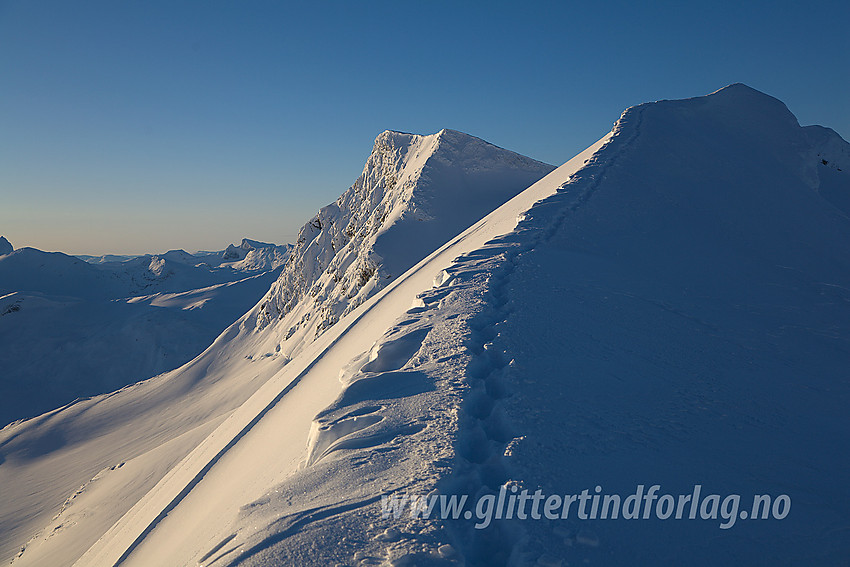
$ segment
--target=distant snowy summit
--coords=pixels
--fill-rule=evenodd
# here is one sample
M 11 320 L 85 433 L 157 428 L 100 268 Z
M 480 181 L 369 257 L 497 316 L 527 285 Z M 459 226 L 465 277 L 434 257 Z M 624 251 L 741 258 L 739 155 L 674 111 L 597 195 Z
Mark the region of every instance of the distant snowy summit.
M 231 244 L 220 254 L 224 261 L 221 265 L 244 271 L 276 269 L 288 261 L 293 248 L 292 244 L 278 245 L 252 240 L 245 238 L 238 247 Z
M 289 261 L 263 302 L 257 317 L 258 328 L 263 328 L 286 318 L 282 332 L 285 341 L 296 335 L 310 339 L 318 335 L 409 268 L 476 221 L 554 169 L 549 165 L 498 147 L 476 137 L 445 128 L 432 136 L 386 131 L 377 137 L 361 174 L 350 188 L 333 203 L 323 208 L 301 228 Z

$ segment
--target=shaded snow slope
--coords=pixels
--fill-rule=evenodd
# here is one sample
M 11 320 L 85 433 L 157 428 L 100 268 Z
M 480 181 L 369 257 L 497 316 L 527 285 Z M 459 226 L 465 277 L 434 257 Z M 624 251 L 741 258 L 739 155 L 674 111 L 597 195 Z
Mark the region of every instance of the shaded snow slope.
M 10 242 L 4 237 L 0 235 L 0 256 L 8 254 L 14 251 L 14 249 Z
M 4 555 L 16 552 L 34 535 L 21 562 L 68 564 L 159 481 L 165 473 L 275 373 L 288 368 L 289 357 L 312 343 L 317 327 L 302 324 L 300 336 L 286 344 L 286 331 L 300 320 L 326 321 L 310 294 L 297 292 L 306 299 L 297 315 L 271 320 L 261 317 L 265 300 L 225 331 L 208 350 L 182 368 L 106 396 L 78 402 L 64 409 L 5 429 L 0 436 L 0 482 L 9 482 L 8 498 L 0 509 L 0 548 Z M 475 202 L 441 223 L 438 218 L 417 217 L 411 221 L 428 228 L 422 239 L 435 239 L 434 246 L 417 241 L 402 250 L 384 250 L 380 266 L 407 267 L 517 192 L 552 168 L 459 133 L 446 131 L 429 137 L 387 133 L 381 137 L 408 141 L 379 143 L 358 183 L 346 195 L 338 219 L 350 219 L 348 225 L 334 222 L 314 232 L 309 246 L 298 245 L 283 273 L 301 286 L 324 280 L 322 262 L 335 261 L 338 270 L 329 275 L 348 277 L 355 272 L 340 267 L 362 257 L 376 260 L 372 247 L 376 238 L 390 226 L 385 211 L 397 216 L 391 225 L 404 226 L 415 202 L 419 211 L 438 213 L 441 207 L 471 199 Z M 360 300 L 391 283 L 393 274 L 385 271 L 364 290 L 358 277 L 351 288 Z M 248 241 L 223 253 L 234 262 L 246 262 L 260 243 Z M 331 285 L 328 294 L 334 307 L 348 306 L 349 296 Z M 139 299 L 154 304 L 170 303 L 177 294 L 161 294 Z M 361 337 L 370 345 L 385 329 L 379 325 Z M 348 247 L 336 258 L 338 239 L 356 241 L 358 246 Z M 466 155 L 454 168 L 447 157 Z M 340 227 L 356 231 L 350 238 L 339 231 Z M 432 174 L 427 184 L 422 171 Z M 304 422 L 308 428 L 312 414 Z
M 850 145 L 839 136 L 834 130 L 820 126 L 806 126 L 804 130 L 815 154 L 818 174 L 817 190 L 823 197 L 850 217 L 850 192 L 847 188 L 847 177 L 850 173 Z
M 266 292 L 276 276 L 276 272 L 269 271 L 235 281 L 178 293 L 161 293 L 115 300 L 99 300 L 16 292 L 0 298 L 0 407 L 0 422 L 4 425 L 18 419 L 30 418 L 79 398 L 101 394 L 178 367 L 203 351 L 228 324 L 256 302 Z
M 95 265 L 61 253 L 25 248 L 0 256 L 0 387 L 0 426 L 15 420 L 32 417 L 81 397 L 100 394 L 178 367 L 203 351 L 228 324 L 252 307 L 267 290 L 279 272 L 266 269 L 274 263 L 269 257 L 288 251 L 288 247 L 267 246 L 267 258 L 258 260 L 255 271 L 246 266 L 221 265 L 213 267 L 182 251 L 173 251 L 161 256 L 141 256 L 125 262 L 105 262 Z M 247 257 L 257 251 L 252 247 Z
M 130 283 L 130 277 L 122 278 L 117 274 L 102 270 L 79 259 L 59 252 L 46 252 L 29 247 L 16 250 L 0 258 L 0 295 L 20 291 L 35 292 L 43 294 L 91 299 L 111 299 L 132 294 L 140 288 Z
M 577 503 L 568 521 L 503 522 L 484 532 L 461 528 L 470 564 L 590 565 L 840 565 L 850 551 L 846 530 L 850 517 L 850 492 L 841 480 L 850 475 L 850 457 L 841 449 L 850 439 L 846 410 L 850 400 L 850 220 L 822 196 L 823 171 L 809 133 L 779 101 L 740 84 L 706 97 L 641 105 L 626 111 L 619 123 L 629 142 L 604 149 L 555 196 L 531 209 L 519 231 L 507 239 L 520 252 L 502 268 L 507 274 L 492 291 L 500 301 L 492 348 L 510 362 L 501 376 L 511 396 L 495 403 L 511 424 L 511 441 L 491 440 L 505 472 L 483 488 L 493 494 L 501 483 L 547 494 L 615 494 L 626 496 L 659 483 L 661 494 L 690 495 L 699 483 L 704 495 L 741 495 L 740 510 L 749 513 L 755 494 L 790 495 L 793 509 L 785 520 L 710 519 L 680 520 L 579 520 Z M 850 191 L 850 177 L 828 178 L 843 195 Z M 474 492 L 478 476 L 459 474 L 457 480 Z M 848 145 L 832 137 L 840 150 Z

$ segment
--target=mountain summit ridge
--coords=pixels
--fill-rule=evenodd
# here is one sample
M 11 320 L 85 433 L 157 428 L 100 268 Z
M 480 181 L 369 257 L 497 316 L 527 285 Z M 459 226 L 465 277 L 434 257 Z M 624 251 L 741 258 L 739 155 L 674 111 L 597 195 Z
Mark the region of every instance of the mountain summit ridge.
M 280 276 L 264 299 L 257 315 L 257 328 L 262 329 L 297 311 L 298 315 L 289 317 L 286 329 L 282 330 L 284 341 L 298 335 L 309 341 L 318 335 L 444 242 L 555 168 L 493 145 L 481 139 L 455 130 L 444 129 L 432 135 L 420 135 L 387 130 L 378 135 L 360 176 L 335 202 L 324 207 L 300 230 L 293 250 Z

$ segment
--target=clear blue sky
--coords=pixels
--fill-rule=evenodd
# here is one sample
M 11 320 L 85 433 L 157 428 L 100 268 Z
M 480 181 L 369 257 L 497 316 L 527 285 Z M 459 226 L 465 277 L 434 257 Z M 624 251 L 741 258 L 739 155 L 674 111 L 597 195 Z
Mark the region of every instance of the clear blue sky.
M 743 82 L 783 100 L 804 124 L 820 123 L 850 136 L 850 2 L 651 2 L 357 2 L 76 1 L 0 0 L 0 230 L 16 247 L 29 246 L 72 253 L 134 253 L 221 248 L 244 237 L 283 243 L 321 206 L 335 199 L 358 177 L 375 136 L 386 128 L 425 134 L 452 127 L 551 164 L 562 163 L 607 132 L 624 108 L 644 101 L 702 95 L 734 82 Z

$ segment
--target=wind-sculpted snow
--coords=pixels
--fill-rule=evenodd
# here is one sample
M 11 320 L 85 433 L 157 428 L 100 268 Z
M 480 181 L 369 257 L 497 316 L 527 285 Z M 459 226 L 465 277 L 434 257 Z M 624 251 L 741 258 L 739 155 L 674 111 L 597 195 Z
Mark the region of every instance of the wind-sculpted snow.
M 550 171 L 552 167 L 497 147 L 471 136 L 450 130 L 443 130 L 437 134 L 425 136 L 387 131 L 378 136 L 361 176 L 336 202 L 325 207 L 301 229 L 289 262 L 263 302 L 258 318 L 258 330 L 285 318 L 281 332 L 291 346 L 283 345 L 288 354 L 294 353 L 300 341 L 313 339 L 440 245 Z

